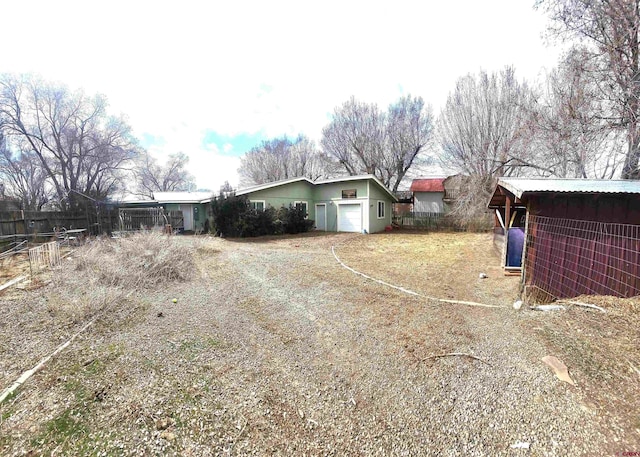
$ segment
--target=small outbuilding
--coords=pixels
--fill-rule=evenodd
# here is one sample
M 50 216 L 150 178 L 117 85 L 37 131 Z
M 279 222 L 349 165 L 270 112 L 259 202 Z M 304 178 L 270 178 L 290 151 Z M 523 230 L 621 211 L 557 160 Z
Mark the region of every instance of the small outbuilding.
M 495 211 L 494 242 L 498 248 L 506 272 L 521 274 L 526 293 L 550 298 L 573 297 L 583 294 L 610 295 L 628 297 L 640 295 L 640 181 L 621 180 L 499 178 L 488 207 Z
M 155 209 L 159 208 L 168 213 L 181 215 L 180 219 L 180 226 L 175 226 L 172 228 L 187 232 L 194 232 L 207 231 L 211 223 L 208 209 L 212 198 L 212 192 L 188 192 L 175 191 L 171 192 L 153 192 L 153 198 L 133 199 L 124 199 L 116 204 L 121 210 L 130 209 L 148 209 L 150 216 Z
M 414 179 L 411 184 L 410 189 L 413 195 L 413 213 L 445 213 L 444 201 L 445 191 L 444 185 L 445 177 L 432 177 L 430 178 L 424 178 Z
M 182 212 L 183 218 L 183 227 L 184 231 L 196 231 L 207 230 L 209 226 L 207 210 L 212 197 L 212 192 L 154 192 L 154 199 L 168 211 L 178 211 Z

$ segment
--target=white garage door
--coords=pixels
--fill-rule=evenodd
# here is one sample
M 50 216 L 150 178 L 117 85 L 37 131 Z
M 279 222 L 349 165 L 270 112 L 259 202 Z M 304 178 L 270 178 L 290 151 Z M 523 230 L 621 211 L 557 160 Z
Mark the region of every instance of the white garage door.
M 344 204 L 338 206 L 339 215 L 338 216 L 338 232 L 361 232 L 362 228 L 361 204 Z

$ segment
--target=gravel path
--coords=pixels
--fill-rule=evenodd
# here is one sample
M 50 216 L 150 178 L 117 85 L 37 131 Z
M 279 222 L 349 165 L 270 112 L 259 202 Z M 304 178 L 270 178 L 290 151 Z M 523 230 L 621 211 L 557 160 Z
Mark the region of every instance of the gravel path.
M 636 435 L 602 433 L 598 415 L 578 388 L 560 382 L 539 359 L 548 353 L 532 332 L 523 331 L 526 314 L 513 312 L 508 301 L 502 309 L 475 308 L 424 301 L 372 282 L 343 269 L 332 256 L 330 246 L 347 253 L 354 235 L 330 236 L 242 242 L 211 240 L 218 253 L 200 257 L 198 279 L 159 290 L 142 291 L 137 298 L 145 305 L 125 323 L 119 314 L 106 319 L 32 382 L 13 403 L 3 406 L 6 418 L 0 425 L 0 449 L 7 455 L 18 455 L 36 449 L 115 453 L 126 455 L 417 455 L 467 456 L 506 455 L 604 455 L 637 449 Z M 42 431 L 66 410 L 82 428 L 62 443 Z M 487 362 L 461 356 L 428 358 L 451 352 L 467 352 Z M 511 448 L 517 443 L 528 443 L 529 449 Z M 39 418 L 28 415 L 38 410 Z

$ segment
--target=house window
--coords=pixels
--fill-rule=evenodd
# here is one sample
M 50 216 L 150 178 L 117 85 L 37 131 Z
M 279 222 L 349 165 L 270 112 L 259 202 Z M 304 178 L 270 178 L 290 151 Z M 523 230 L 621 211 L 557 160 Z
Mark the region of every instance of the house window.
M 347 190 L 342 190 L 342 198 L 345 199 L 353 199 L 357 198 L 357 189 L 349 189 Z
M 255 201 L 250 201 L 250 203 L 251 207 L 257 211 L 264 211 L 265 209 L 265 201 L 261 200 L 263 201 L 253 200 Z
M 297 209 L 301 209 L 303 212 L 306 219 L 308 216 L 308 205 L 307 201 L 295 201 L 294 203 L 294 207 Z
M 378 201 L 377 204 L 377 218 L 380 219 L 384 219 L 385 217 L 385 202 L 383 201 Z

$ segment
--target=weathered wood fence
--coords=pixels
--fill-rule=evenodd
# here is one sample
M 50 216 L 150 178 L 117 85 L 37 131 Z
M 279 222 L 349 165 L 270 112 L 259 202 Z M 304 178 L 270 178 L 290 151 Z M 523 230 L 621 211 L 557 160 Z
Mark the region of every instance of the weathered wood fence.
M 68 230 L 77 229 L 85 229 L 87 234 L 96 235 L 104 233 L 109 233 L 113 230 L 118 228 L 118 209 L 90 207 L 84 210 L 72 211 L 8 211 L 0 212 L 0 239 L 15 241 L 19 239 L 48 237 L 53 235 L 54 229 L 63 227 Z
M 405 229 L 422 230 L 444 230 L 467 231 L 481 232 L 490 231 L 493 226 L 493 216 L 490 214 L 484 214 L 480 216 L 466 220 L 462 220 L 452 216 L 450 213 L 434 212 L 411 212 L 393 216 L 392 221 L 395 225 Z
M 46 243 L 36 247 L 29 249 L 29 261 L 32 275 L 37 273 L 43 268 L 47 267 L 52 268 L 56 266 L 60 263 L 61 258 L 58 241 L 54 241 L 52 242 Z
M 393 223 L 403 228 L 421 230 L 435 229 L 444 228 L 445 222 L 445 213 L 427 212 L 411 212 L 395 216 L 393 216 Z
M 181 211 L 169 211 L 165 210 L 161 207 L 156 207 L 152 208 L 140 208 L 136 209 L 128 208 L 121 208 L 119 211 L 119 231 L 132 231 L 156 228 L 163 228 L 169 226 L 173 229 L 180 229 L 184 227 L 183 214 Z

